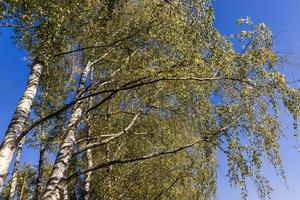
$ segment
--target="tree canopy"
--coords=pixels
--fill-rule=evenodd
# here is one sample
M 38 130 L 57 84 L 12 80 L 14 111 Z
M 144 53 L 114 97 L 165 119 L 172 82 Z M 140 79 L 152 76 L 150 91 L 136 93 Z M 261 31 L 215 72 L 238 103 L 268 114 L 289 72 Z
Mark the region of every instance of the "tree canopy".
M 242 197 L 247 198 L 247 179 L 251 177 L 261 198 L 267 198 L 272 190 L 268 180 L 261 172 L 264 161 L 270 162 L 281 176 L 285 177 L 279 150 L 278 140 L 283 134 L 278 114 L 280 110 L 286 110 L 294 116 L 296 124 L 299 113 L 299 93 L 286 83 L 284 75 L 279 72 L 278 56 L 274 49 L 272 31 L 263 23 L 255 24 L 248 18 L 238 20 L 241 31 L 231 36 L 224 36 L 214 27 L 214 12 L 210 0 L 122 0 L 52 1 L 24 0 L 20 1 L 4 1 L 0 9 L 4 10 L 1 22 L 3 26 L 13 27 L 15 40 L 18 47 L 25 49 L 32 64 L 40 63 L 43 67 L 37 90 L 25 128 L 15 137 L 14 146 L 24 138 L 30 146 L 56 156 L 56 160 L 43 162 L 35 168 L 26 164 L 18 171 L 17 197 L 25 199 L 35 198 L 37 180 L 42 180 L 42 199 L 52 199 L 44 193 L 60 188 L 53 199 L 214 199 L 216 190 L 217 153 L 224 153 L 227 159 L 229 183 L 241 188 Z M 59 178 L 54 169 L 59 169 L 60 158 L 65 152 L 63 178 Z M 7 199 L 10 184 L 8 180 L 2 192 L 2 198 Z M 32 185 L 21 192 L 24 185 Z M 74 130 L 74 141 L 69 139 L 72 135 Z

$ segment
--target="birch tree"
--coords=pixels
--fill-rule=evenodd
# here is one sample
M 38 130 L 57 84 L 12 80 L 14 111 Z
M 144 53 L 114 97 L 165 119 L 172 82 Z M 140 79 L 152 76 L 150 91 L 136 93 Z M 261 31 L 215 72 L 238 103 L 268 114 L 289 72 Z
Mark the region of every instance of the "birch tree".
M 7 130 L 4 138 L 2 143 L 0 147 L 0 186 L 2 186 L 5 179 L 8 173 L 8 170 L 14 154 L 18 140 L 18 138 L 21 134 L 23 130 L 29 114 L 32 103 L 38 87 L 38 84 L 42 69 L 42 64 L 34 64 L 32 67 L 32 71 L 29 77 L 26 89 L 22 98 L 19 103 Z
M 15 187 L 14 199 L 30 199 L 33 197 L 35 180 L 35 170 L 33 166 L 27 163 L 23 163 L 25 164 L 20 165 L 20 167 L 16 174 L 18 181 Z M 11 178 L 8 182 L 9 184 L 4 187 L 4 189 L 1 195 L 1 198 L 6 200 L 10 199 L 10 191 L 11 187 L 12 177 Z
M 12 120 L 9 125 L 2 143 L 0 147 L 0 186 L 2 186 L 6 176 L 16 148 L 17 143 L 21 140 L 23 136 L 22 133 L 29 114 L 32 103 L 38 88 L 38 83 L 44 67 L 49 61 L 49 59 L 54 57 L 58 50 L 60 52 L 66 51 L 66 47 L 70 44 L 66 41 L 66 37 L 59 33 L 68 29 L 66 24 L 69 23 L 65 12 L 61 8 L 53 4 L 45 4 L 39 1 L 1 1 L 1 26 L 14 28 L 15 34 L 14 38 L 18 46 L 24 49 L 28 52 L 30 59 L 34 61 L 31 66 L 31 71 L 25 91 L 17 107 Z M 78 2 L 74 2 L 73 6 L 74 10 L 78 6 Z
M 13 200 L 15 195 L 17 182 L 18 181 L 17 177 L 18 179 L 17 175 L 20 162 L 21 155 L 24 142 L 24 140 L 21 140 L 18 145 L 16 155 L 14 166 L 12 177 L 11 187 L 10 190 L 10 195 L 9 199 Z
M 53 124 L 59 124 L 57 138 L 63 138 L 48 182 L 41 199 L 60 199 L 62 190 L 70 199 L 74 183 L 83 188 L 80 179 L 83 175 L 92 182 L 91 191 L 97 189 L 90 198 L 117 199 L 147 198 L 213 199 L 216 185 L 215 181 L 216 152 L 223 152 L 227 158 L 229 183 L 241 188 L 242 198 L 247 198 L 247 187 L 246 180 L 251 176 L 261 198 L 267 198 L 272 190 L 269 183 L 262 173 L 263 161 L 269 161 L 281 176 L 285 177 L 279 150 L 278 141 L 282 134 L 282 130 L 278 114 L 281 108 L 291 112 L 296 121 L 299 113 L 299 94 L 285 82 L 284 76 L 278 72 L 278 57 L 274 49 L 272 31 L 263 23 L 255 24 L 248 18 L 238 20 L 242 31 L 229 37 L 222 35 L 214 26 L 214 14 L 211 2 L 207 0 L 175 1 L 144 0 L 140 1 L 105 1 L 100 0 L 85 2 L 77 1 L 48 3 L 37 1 L 16 2 L 17 12 L 12 12 L 16 23 L 23 26 L 34 26 L 40 21 L 43 29 L 31 28 L 26 32 L 17 31 L 16 40 L 35 57 L 43 53 L 45 62 L 41 90 L 41 100 L 49 101 L 51 106 L 57 98 L 58 102 L 44 113 L 32 120 L 30 128 L 23 132 L 22 136 L 35 127 L 43 123 L 47 126 L 48 122 L 57 117 Z M 65 86 L 71 82 L 65 81 L 55 84 L 55 77 L 67 77 L 78 83 L 78 78 L 71 75 L 72 68 L 65 63 L 66 57 L 80 52 L 77 56 L 86 64 L 82 72 L 78 88 Z M 81 165 L 85 154 L 93 155 L 93 164 Z M 81 129 L 86 126 L 85 121 L 88 117 L 90 134 L 86 136 Z M 94 77 L 92 81 L 87 78 L 92 63 L 94 68 Z M 87 102 L 93 97 L 93 104 L 86 108 L 83 102 Z M 55 92 L 43 93 L 52 86 Z M 77 159 L 74 166 L 70 167 L 71 159 Z M 50 124 L 45 130 L 55 130 Z M 69 9 L 60 9 L 67 4 Z M 98 61 L 93 63 L 87 61 Z
M 83 102 L 78 102 L 80 103 L 75 104 L 71 115 L 66 135 L 63 141 L 57 158 L 54 165 L 52 173 L 48 182 L 44 193 L 42 199 L 59 199 L 60 195 L 61 185 L 64 177 L 64 173 L 67 168 L 72 154 L 72 150 L 75 142 L 75 136 L 76 128 L 83 111 Z M 78 88 L 76 97 L 79 97 L 85 89 L 88 76 L 90 72 L 93 62 L 88 62 L 84 68 L 81 76 L 80 81 Z

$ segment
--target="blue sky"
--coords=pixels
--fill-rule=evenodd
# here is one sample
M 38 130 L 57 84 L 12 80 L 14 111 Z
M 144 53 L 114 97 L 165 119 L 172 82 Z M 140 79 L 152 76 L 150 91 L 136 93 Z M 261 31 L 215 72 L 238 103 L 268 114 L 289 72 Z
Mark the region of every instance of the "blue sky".
M 275 45 L 280 54 L 287 56 L 289 62 L 284 65 L 285 69 L 281 70 L 286 74 L 287 80 L 300 79 L 298 55 L 300 55 L 300 0 L 216 0 L 214 3 L 216 18 L 216 26 L 222 33 L 227 35 L 236 32 L 238 28 L 235 22 L 241 17 L 250 16 L 254 22 L 264 22 L 272 29 L 275 36 Z M 16 49 L 10 38 L 12 34 L 7 30 L 3 30 L 0 36 L 0 132 L 0 139 L 2 140 L 5 130 L 11 118 L 17 103 L 25 87 L 29 70 L 27 64 L 24 60 L 26 53 Z M 293 132 L 292 127 L 292 121 L 289 116 L 282 113 L 281 116 L 284 127 L 284 131 L 288 137 L 281 139 L 281 151 L 288 180 L 288 189 L 283 180 L 279 177 L 275 176 L 274 171 L 271 166 L 266 166 L 264 169 L 265 174 L 269 176 L 274 189 L 271 200 L 298 200 L 300 196 L 300 153 L 294 147 L 297 143 L 296 138 L 292 136 Z M 218 189 L 217 200 L 239 200 L 239 190 L 230 187 L 226 175 L 226 169 L 223 155 L 219 156 L 220 162 L 220 166 L 218 170 Z M 23 160 L 31 161 L 35 162 L 38 158 L 38 153 L 25 150 Z M 258 200 L 255 188 L 249 182 L 249 200 Z
M 216 26 L 222 33 L 228 35 L 236 32 L 239 28 L 234 22 L 241 17 L 250 16 L 254 22 L 265 22 L 272 30 L 275 37 L 275 49 L 282 55 L 287 56 L 288 62 L 284 64 L 285 68 L 281 71 L 285 73 L 287 81 L 300 79 L 299 67 L 300 43 L 300 0 L 216 0 L 214 3 L 216 19 Z M 265 166 L 264 173 L 270 178 L 274 191 L 271 196 L 271 200 L 298 200 L 300 196 L 300 152 L 297 151 L 294 146 L 297 145 L 297 140 L 293 136 L 292 121 L 290 117 L 284 113 L 281 113 L 281 117 L 284 127 L 284 131 L 288 137 L 281 139 L 281 150 L 283 161 L 287 176 L 287 183 L 289 190 L 281 178 L 275 175 L 271 166 Z M 219 158 L 221 162 L 218 171 L 218 191 L 217 198 L 220 200 L 235 200 L 239 199 L 239 193 L 238 189 L 234 189 L 229 186 L 226 176 L 226 168 L 224 165 L 224 156 L 220 155 Z M 249 200 L 257 200 L 258 198 L 255 187 L 249 181 Z M 299 88 L 297 84 L 292 85 Z

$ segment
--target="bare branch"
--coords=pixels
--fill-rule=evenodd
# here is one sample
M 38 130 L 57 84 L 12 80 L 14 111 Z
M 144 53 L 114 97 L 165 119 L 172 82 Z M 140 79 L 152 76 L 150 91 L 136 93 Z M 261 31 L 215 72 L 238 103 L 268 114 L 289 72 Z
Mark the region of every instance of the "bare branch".
M 132 120 L 127 127 L 123 128 L 125 129 L 117 133 L 113 134 L 110 135 L 112 136 L 108 138 L 103 140 L 100 142 L 92 143 L 73 153 L 73 156 L 77 155 L 89 149 L 97 147 L 107 143 L 127 133 L 132 127 L 138 118 L 141 114 L 140 111 L 139 113 L 135 115 L 135 116 Z
M 0 24 L 0 28 L 14 28 L 23 29 L 32 28 L 36 28 L 38 27 L 32 26 L 27 26 L 29 27 L 19 25 L 17 24 L 2 23 Z

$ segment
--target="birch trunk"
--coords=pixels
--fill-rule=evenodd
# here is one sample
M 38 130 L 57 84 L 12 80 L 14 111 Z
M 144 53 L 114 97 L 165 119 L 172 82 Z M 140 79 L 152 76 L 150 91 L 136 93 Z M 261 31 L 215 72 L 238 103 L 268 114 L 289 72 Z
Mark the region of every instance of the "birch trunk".
M 80 120 L 83 110 L 83 101 L 78 101 L 74 106 L 70 119 L 66 135 L 63 141 L 59 152 L 56 159 L 50 178 L 48 182 L 45 190 L 42 196 L 42 199 L 47 200 L 55 200 L 60 199 L 60 191 L 63 189 L 62 182 L 64 178 L 64 174 L 68 167 L 70 160 L 72 156 L 72 151 L 74 146 L 75 140 L 75 136 L 78 120 Z M 87 79 L 87 77 L 90 71 L 92 63 L 90 61 L 85 67 L 82 73 L 81 78 L 77 92 L 76 98 L 85 90 L 85 86 Z
M 26 175 L 25 175 L 22 185 L 19 197 L 19 200 L 23 200 L 24 193 L 26 185 L 26 177 L 27 179 Z
M 85 179 L 84 187 L 85 191 L 84 196 L 84 200 L 89 200 L 90 196 L 90 186 L 92 171 L 91 171 L 87 173 Z M 88 168 L 92 168 L 93 167 L 93 163 L 92 150 L 90 149 L 88 149 L 86 153 L 87 157 L 87 163 L 88 161 L 87 166 Z M 90 126 L 88 132 L 88 136 L 89 138 L 91 134 L 90 133 Z
M 88 172 L 85 177 L 84 187 L 85 191 L 84 196 L 84 200 L 89 200 L 90 196 L 90 186 L 92 171 L 90 172 Z M 88 168 L 92 168 L 93 167 L 93 163 L 92 150 L 90 149 L 88 149 L 86 153 L 87 157 L 87 166 Z M 91 135 L 91 128 L 89 123 L 90 123 L 91 116 L 89 115 L 86 123 L 87 123 L 88 128 L 87 133 L 87 137 L 90 137 Z M 93 83 L 93 68 L 91 68 L 91 83 Z M 92 102 L 93 98 L 92 97 L 89 101 L 89 105 L 87 106 L 91 107 L 92 106 Z M 88 141 L 87 146 L 89 143 Z
M 63 200 L 68 200 L 69 199 L 68 196 L 68 184 L 66 183 L 64 183 L 63 192 Z
M 107 179 L 108 184 L 107 182 L 108 186 L 108 193 L 110 194 L 109 196 L 109 200 L 112 200 L 111 193 L 112 195 L 112 189 L 111 191 L 112 185 L 111 177 L 112 165 L 110 165 L 107 169 L 108 177 L 107 176 L 108 181 Z M 111 154 L 110 149 L 108 144 L 107 147 L 106 161 L 108 164 L 111 160 Z
M 89 200 L 90 194 L 90 186 L 92 171 L 91 171 L 87 173 L 85 179 L 85 186 L 84 184 L 85 191 L 84 200 Z M 90 148 L 88 151 L 87 149 L 86 155 L 87 153 L 88 168 L 92 168 L 93 166 L 92 150 Z
M 43 180 L 42 182 L 43 176 L 43 172 L 45 160 L 45 154 L 46 150 L 45 146 L 41 144 L 40 152 L 40 156 L 38 166 L 38 173 L 36 187 L 35 191 L 35 195 L 34 200 L 39 200 L 41 196 L 43 187 Z
M 16 155 L 15 162 L 13 170 L 12 181 L 10 190 L 10 194 L 9 199 L 12 200 L 14 199 L 16 188 L 18 180 L 18 176 L 17 175 L 19 167 L 20 160 L 21 156 L 22 149 L 24 142 L 24 138 L 23 140 L 19 142 Z
M 30 111 L 32 103 L 37 91 L 38 85 L 42 70 L 43 66 L 40 64 L 35 64 L 32 66 L 32 70 L 28 80 L 27 86 L 23 95 L 18 105 L 11 121 L 9 125 L 2 143 L 0 147 L 0 188 L 1 188 L 8 173 L 9 167 L 13 157 L 17 144 L 18 137 L 22 133 Z

